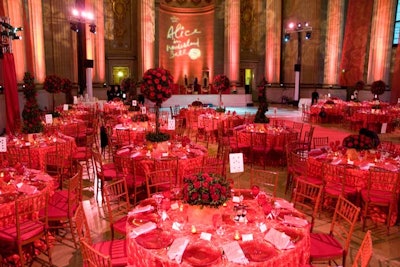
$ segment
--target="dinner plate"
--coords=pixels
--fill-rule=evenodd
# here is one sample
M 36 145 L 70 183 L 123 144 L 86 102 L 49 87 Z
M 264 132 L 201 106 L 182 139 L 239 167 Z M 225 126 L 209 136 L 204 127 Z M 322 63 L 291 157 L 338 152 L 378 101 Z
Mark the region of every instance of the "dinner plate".
M 158 214 L 154 213 L 138 213 L 140 214 L 135 214 L 130 221 L 131 225 L 136 226 L 140 226 L 148 222 L 157 222 L 159 218 Z
M 255 241 L 250 241 L 248 242 L 241 242 L 240 245 L 247 259 L 252 262 L 263 262 L 277 255 L 277 253 L 276 249 L 272 247 L 267 245 L 265 242 Z
M 220 260 L 221 256 L 221 251 L 209 242 L 197 242 L 189 245 L 184 252 L 182 259 L 193 266 L 199 267 L 204 266 L 209 266 L 215 263 Z
M 157 229 L 150 232 L 140 235 L 136 238 L 136 242 L 143 247 L 147 249 L 158 249 L 165 248 L 172 244 L 173 240 L 173 237 L 169 232 L 160 230 L 161 229 Z

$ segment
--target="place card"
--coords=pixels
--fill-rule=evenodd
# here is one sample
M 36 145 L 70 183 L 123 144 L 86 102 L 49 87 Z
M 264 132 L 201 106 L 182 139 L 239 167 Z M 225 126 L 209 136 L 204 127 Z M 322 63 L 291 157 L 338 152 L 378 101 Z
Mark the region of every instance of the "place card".
M 265 223 L 261 223 L 259 224 L 259 228 L 262 234 L 263 233 L 266 231 L 267 231 L 267 227 Z
M 6 137 L 0 137 L 0 152 L 7 152 L 7 141 Z
M 30 146 L 30 142 L 27 142 L 26 141 L 25 146 Z
M 176 201 L 175 203 L 172 203 L 171 206 L 171 210 L 175 210 L 179 209 L 179 205 Z
M 53 118 L 52 114 L 46 114 L 45 117 L 45 123 L 48 124 L 52 124 L 53 122 Z
M 229 154 L 230 172 L 233 173 L 239 173 L 244 172 L 244 166 L 243 157 L 243 153 L 231 153 Z
M 177 231 L 181 231 L 183 227 L 181 223 L 177 222 L 173 222 L 172 226 L 172 230 L 173 229 Z
M 68 111 L 69 107 L 69 105 L 68 104 L 64 104 L 63 107 L 63 111 Z
M 132 106 L 137 106 L 137 100 L 132 100 Z
M 387 129 L 387 123 L 382 123 L 381 130 L 381 134 L 386 133 Z
M 168 119 L 168 123 L 167 128 L 169 130 L 175 130 L 175 119 Z
M 206 240 L 207 241 L 211 241 L 212 234 L 211 233 L 203 232 L 200 234 L 200 239 Z
M 243 196 L 233 196 L 232 198 L 232 202 L 237 203 L 241 203 L 243 200 Z
M 253 239 L 253 234 L 242 234 L 242 241 L 252 241 Z

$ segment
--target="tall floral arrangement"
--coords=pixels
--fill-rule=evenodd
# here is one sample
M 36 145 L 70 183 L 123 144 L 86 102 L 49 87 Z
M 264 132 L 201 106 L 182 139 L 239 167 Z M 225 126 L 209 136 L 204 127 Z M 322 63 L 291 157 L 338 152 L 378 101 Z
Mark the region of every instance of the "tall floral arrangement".
M 229 89 L 230 84 L 230 80 L 229 79 L 226 75 L 220 74 L 219 74 L 215 76 L 213 82 L 213 87 L 218 91 L 219 95 L 219 107 L 223 106 L 222 105 L 222 92 L 223 92 L 228 89 Z
M 56 75 L 50 75 L 46 77 L 44 82 L 43 89 L 52 94 L 52 109 L 54 112 L 54 105 L 55 101 L 54 98 L 54 94 L 61 92 L 62 88 L 62 78 Z
M 61 81 L 61 93 L 62 91 L 65 95 L 66 99 L 66 103 L 68 104 L 72 104 L 73 102 L 73 98 L 72 93 L 73 85 L 71 80 L 67 78 L 62 78 Z
M 159 109 L 164 101 L 171 97 L 172 93 L 171 87 L 173 83 L 173 77 L 169 71 L 163 68 L 158 68 L 148 69 L 143 76 L 143 80 L 141 84 L 141 91 L 144 96 L 150 101 L 155 103 L 156 115 L 156 124 L 155 133 L 151 133 L 147 134 L 146 138 L 151 141 L 159 142 L 161 141 L 165 141 L 169 139 L 169 135 L 164 133 L 160 133 L 159 114 Z
M 203 206 L 218 207 L 222 205 L 229 199 L 230 195 L 230 184 L 225 178 L 220 176 L 216 174 L 206 173 L 200 173 L 196 174 L 190 175 L 184 178 L 183 193 L 183 197 L 184 201 L 191 205 L 198 205 Z
M 34 77 L 28 72 L 26 72 L 23 79 L 24 82 L 23 87 L 23 91 L 26 101 L 22 112 L 23 124 L 22 133 L 35 133 L 42 132 L 44 127 L 41 118 L 41 112 L 37 103 L 36 96 L 37 93 L 34 82 Z
M 375 97 L 375 95 L 377 96 L 381 95 L 385 92 L 386 86 L 385 82 L 381 80 L 376 80 L 378 81 L 374 81 L 371 85 L 371 92 Z

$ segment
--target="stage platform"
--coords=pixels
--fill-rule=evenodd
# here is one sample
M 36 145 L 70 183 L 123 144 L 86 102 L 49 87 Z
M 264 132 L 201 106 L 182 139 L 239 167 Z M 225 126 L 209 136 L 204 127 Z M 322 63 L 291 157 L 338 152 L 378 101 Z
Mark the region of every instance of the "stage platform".
M 219 94 L 188 94 L 186 95 L 173 95 L 168 99 L 162 103 L 162 107 L 166 107 L 178 105 L 181 106 L 186 106 L 190 105 L 193 101 L 200 101 L 204 104 L 208 104 L 214 106 L 214 107 L 219 106 Z M 223 106 L 230 107 L 245 107 L 249 104 L 252 104 L 252 95 L 248 94 L 222 94 L 222 100 Z

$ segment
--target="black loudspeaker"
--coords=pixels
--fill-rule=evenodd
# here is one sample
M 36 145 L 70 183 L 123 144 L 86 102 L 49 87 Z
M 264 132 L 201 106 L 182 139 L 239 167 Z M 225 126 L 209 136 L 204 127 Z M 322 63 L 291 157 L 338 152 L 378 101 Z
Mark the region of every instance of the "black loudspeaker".
M 294 67 L 294 71 L 296 72 L 300 72 L 301 70 L 301 64 L 295 64 Z
M 87 68 L 93 68 L 93 62 L 94 64 L 93 60 L 87 60 L 89 59 L 85 60 L 85 62 L 84 67 Z

